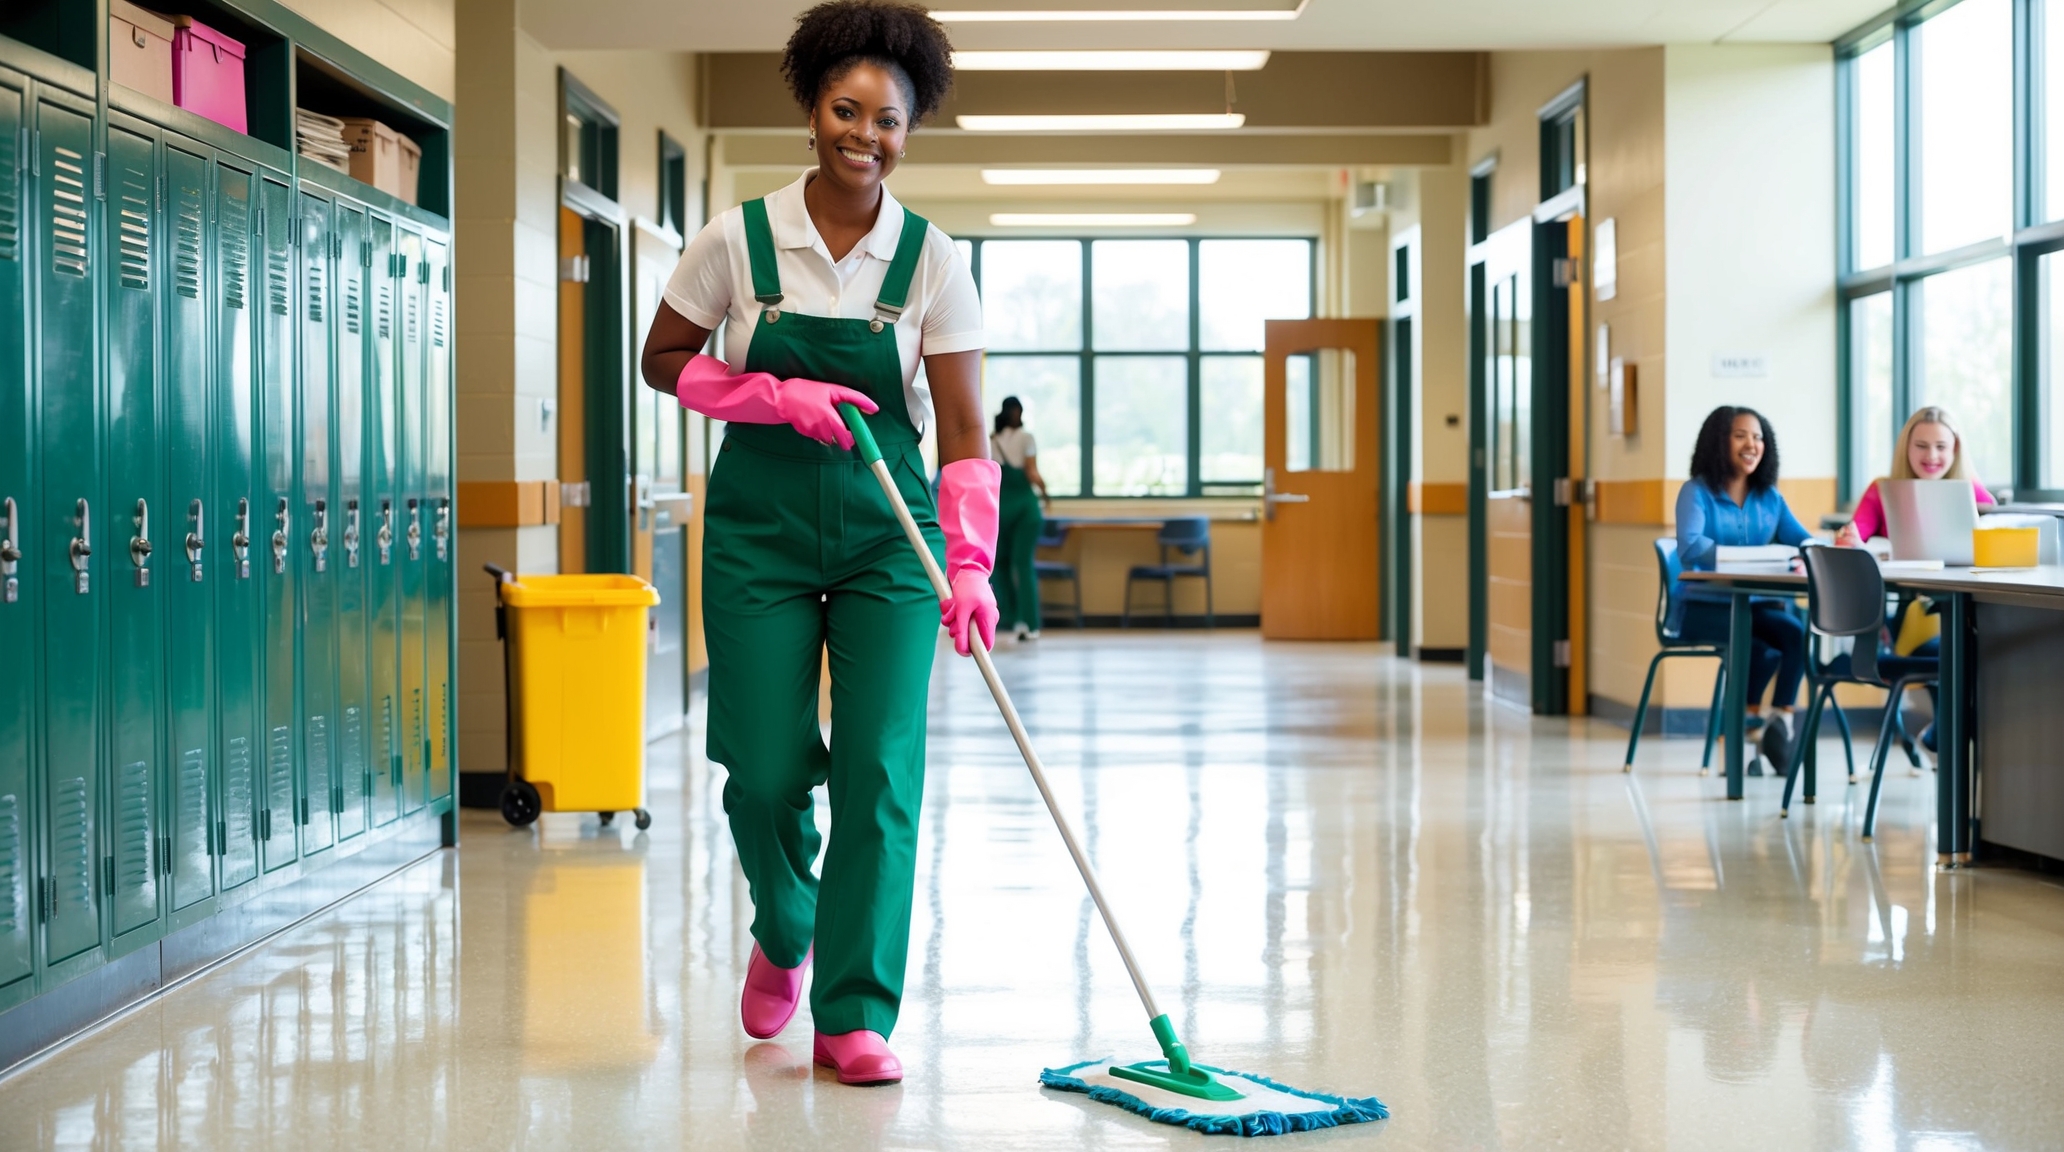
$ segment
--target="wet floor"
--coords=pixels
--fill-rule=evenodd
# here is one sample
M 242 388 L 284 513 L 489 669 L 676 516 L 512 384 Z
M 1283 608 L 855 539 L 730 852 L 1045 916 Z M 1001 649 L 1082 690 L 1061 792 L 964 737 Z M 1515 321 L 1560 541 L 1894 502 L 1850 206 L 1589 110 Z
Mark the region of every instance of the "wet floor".
M 2024 870 L 1933 868 L 1933 777 L 1890 772 L 1877 842 L 1857 840 L 1863 791 L 1832 780 L 1820 804 L 1777 819 L 1777 780 L 1752 780 L 1741 804 L 1696 771 L 1695 741 L 1645 743 L 1638 775 L 1619 772 L 1625 730 L 1486 704 L 1455 667 L 1402 664 L 1373 646 L 1271 644 L 1229 634 L 1056 634 L 998 659 L 1164 1005 L 1198 1059 L 1311 1089 L 1379 1097 L 1395 1111 L 1389 1122 L 1284 1138 L 1287 1144 L 1415 1148 L 2040 1148 L 2064 1143 L 2064 886 Z M 810 1066 L 808 1007 L 775 1043 L 751 1042 L 735 1019 L 750 913 L 718 804 L 721 777 L 691 733 L 653 746 L 651 831 L 565 814 L 513 831 L 491 814 L 467 813 L 459 853 L 441 853 L 0 1082 L 0 1147 L 1003 1149 L 1190 1147 L 1205 1139 L 1036 1085 L 1040 1068 L 1091 1057 L 1156 1055 L 1131 988 L 973 668 L 954 659 L 935 678 L 931 753 L 904 1016 L 893 1040 L 909 1078 L 892 1089 L 847 1089 Z

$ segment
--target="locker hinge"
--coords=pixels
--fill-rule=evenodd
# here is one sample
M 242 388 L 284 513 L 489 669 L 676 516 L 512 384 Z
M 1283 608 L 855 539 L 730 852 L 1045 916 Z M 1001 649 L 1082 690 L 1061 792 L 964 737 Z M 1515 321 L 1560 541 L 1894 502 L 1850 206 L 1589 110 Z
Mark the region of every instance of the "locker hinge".
M 1553 481 L 1553 504 L 1558 507 L 1569 507 L 1573 502 L 1573 491 L 1574 487 L 1572 479 L 1567 477 L 1559 477 Z
M 32 131 L 25 130 L 25 134 L 29 141 L 29 146 L 28 150 L 31 176 L 41 177 L 40 127 Z
M 398 279 L 406 275 L 407 260 L 406 256 L 398 253 L 389 254 L 388 269 L 388 276 Z
M 1553 285 L 1558 288 L 1568 288 L 1580 281 L 1580 260 L 1574 257 L 1563 257 L 1554 259 L 1552 267 Z
M 96 200 L 106 200 L 106 178 L 107 156 L 105 152 L 96 151 L 93 155 L 94 177 L 94 194 Z
M 272 810 L 268 808 L 258 811 L 258 838 L 268 842 L 271 838 L 271 822 Z
M 226 856 L 226 821 L 216 821 L 211 830 L 210 855 L 219 856 Z
M 1572 645 L 1569 639 L 1557 639 L 1553 645 L 1553 666 L 1557 668 L 1568 668 L 1572 666 Z
M 168 838 L 161 836 L 156 840 L 154 845 L 156 872 L 160 875 L 170 875 L 171 852 Z
M 253 235 L 262 236 L 266 235 L 266 210 L 261 206 L 254 209 L 250 215 Z
M 168 197 L 169 177 L 161 173 L 154 182 L 155 190 L 155 210 L 160 213 L 164 211 Z
M 331 258 L 341 260 L 344 255 L 344 242 L 341 235 L 333 233 L 329 236 Z
M 46 923 L 51 919 L 52 909 L 55 902 L 55 878 L 44 878 L 36 886 L 36 916 L 39 923 Z
M 308 798 L 302 796 L 297 803 L 296 823 L 306 827 L 310 822 L 310 806 Z
M 334 785 L 331 790 L 330 803 L 330 813 L 340 816 L 344 811 L 343 797 L 341 785 Z
M 24 124 L 18 131 L 18 146 L 15 164 L 16 174 L 28 173 L 33 166 L 34 143 L 30 128 Z
M 427 262 L 422 261 L 418 261 L 417 266 L 417 275 L 419 283 L 426 285 L 430 284 L 430 268 Z
M 453 273 L 451 265 L 447 264 L 442 268 L 442 290 L 448 293 L 452 290 L 453 282 Z
M 372 258 L 373 246 L 370 240 L 360 242 L 360 262 L 362 267 L 368 268 L 372 267 Z
M 103 856 L 102 889 L 104 896 L 113 897 L 115 890 L 115 864 L 113 855 Z
M 559 279 L 564 282 L 581 283 L 589 283 L 591 272 L 591 262 L 589 257 L 585 255 L 561 257 Z

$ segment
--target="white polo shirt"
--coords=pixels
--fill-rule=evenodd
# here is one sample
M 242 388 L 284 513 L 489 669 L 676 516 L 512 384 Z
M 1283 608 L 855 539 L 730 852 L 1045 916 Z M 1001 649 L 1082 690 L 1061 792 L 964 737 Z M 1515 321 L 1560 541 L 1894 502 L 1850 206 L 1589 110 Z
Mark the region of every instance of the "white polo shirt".
M 781 311 L 865 321 L 875 319 L 875 303 L 900 240 L 906 211 L 885 187 L 875 227 L 841 260 L 834 260 L 807 213 L 804 197 L 809 173 L 765 197 L 783 296 Z M 951 239 L 935 225 L 930 227 L 896 332 L 910 417 L 921 433 L 933 418 L 929 386 L 918 382 L 917 375 L 923 356 L 983 349 L 986 343 L 979 295 L 970 272 Z M 742 373 L 763 306 L 755 299 L 742 207 L 732 207 L 705 226 L 688 245 L 664 291 L 665 302 L 690 322 L 713 331 L 723 324 L 725 357 L 733 371 Z

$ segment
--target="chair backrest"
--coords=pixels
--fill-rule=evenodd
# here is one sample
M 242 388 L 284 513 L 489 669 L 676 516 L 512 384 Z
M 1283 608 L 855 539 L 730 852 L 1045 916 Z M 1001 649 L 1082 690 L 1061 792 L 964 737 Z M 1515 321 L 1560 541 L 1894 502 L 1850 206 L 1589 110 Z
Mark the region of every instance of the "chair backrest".
M 1042 522 L 1041 534 L 1036 541 L 1036 546 L 1043 548 L 1059 548 L 1065 543 L 1069 530 L 1067 523 L 1048 520 Z
M 1659 572 L 1659 590 L 1655 622 L 1658 644 L 1674 642 L 1677 638 L 1667 624 L 1681 569 L 1677 553 L 1677 539 L 1673 536 L 1658 537 L 1654 543 Z
M 1869 637 L 1873 646 L 1885 619 L 1885 584 L 1876 558 L 1865 549 L 1809 544 L 1801 549 L 1808 574 L 1809 624 L 1820 635 Z
M 1206 517 L 1183 517 L 1166 520 L 1157 535 L 1163 565 L 1169 563 L 1168 553 L 1173 549 L 1178 555 L 1199 554 L 1197 564 L 1200 570 L 1209 565 L 1210 534 L 1209 521 Z

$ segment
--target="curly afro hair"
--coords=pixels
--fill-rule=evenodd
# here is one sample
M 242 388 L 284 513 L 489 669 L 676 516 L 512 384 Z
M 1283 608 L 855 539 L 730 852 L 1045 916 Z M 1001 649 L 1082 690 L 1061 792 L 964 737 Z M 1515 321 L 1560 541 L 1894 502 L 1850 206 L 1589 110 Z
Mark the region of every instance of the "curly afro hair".
M 1750 491 L 1762 491 L 1776 486 L 1779 474 L 1779 456 L 1777 439 L 1770 421 L 1755 409 L 1743 406 L 1719 406 L 1709 413 L 1698 434 L 1690 464 L 1690 474 L 1716 492 L 1725 492 L 1733 476 L 1732 446 L 1731 441 L 1734 422 L 1740 416 L 1753 416 L 1758 420 L 1763 438 L 1763 452 L 1757 468 L 1747 478 Z
M 782 55 L 782 72 L 803 109 L 813 109 L 824 87 L 843 77 L 856 63 L 867 62 L 886 69 L 904 87 L 911 102 L 910 119 L 914 125 L 930 117 L 950 91 L 953 81 L 952 48 L 943 29 L 921 6 L 896 0 L 827 0 L 802 13 Z

